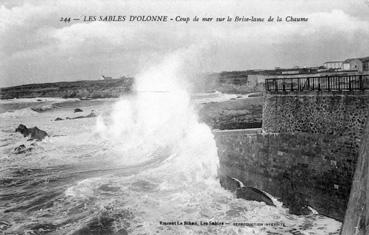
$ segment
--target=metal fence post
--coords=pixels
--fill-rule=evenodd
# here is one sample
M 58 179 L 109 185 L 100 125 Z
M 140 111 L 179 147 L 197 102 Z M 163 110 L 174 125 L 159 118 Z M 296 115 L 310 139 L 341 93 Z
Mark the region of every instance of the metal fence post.
M 331 89 L 330 84 L 330 77 L 329 76 L 325 76 L 327 77 L 327 84 L 328 82 L 327 86 L 328 84 L 327 88 L 328 86 L 328 91 L 332 90 Z
M 310 90 L 310 79 L 311 78 L 307 77 L 307 90 Z
M 321 79 L 320 78 L 322 77 L 318 77 L 318 91 L 320 91 L 320 81 Z
M 290 82 L 291 90 L 291 91 L 295 90 L 293 88 L 293 78 L 291 78 L 291 84 Z

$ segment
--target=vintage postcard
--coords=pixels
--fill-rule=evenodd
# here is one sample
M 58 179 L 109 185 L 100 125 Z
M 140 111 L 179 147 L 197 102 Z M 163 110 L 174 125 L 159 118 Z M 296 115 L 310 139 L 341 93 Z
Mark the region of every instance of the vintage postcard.
M 187 0 L 0 0 L 0 234 L 94 234 L 223 234 L 360 235 L 369 234 L 368 191 L 369 123 L 369 0 L 323 0 L 229 0 Z

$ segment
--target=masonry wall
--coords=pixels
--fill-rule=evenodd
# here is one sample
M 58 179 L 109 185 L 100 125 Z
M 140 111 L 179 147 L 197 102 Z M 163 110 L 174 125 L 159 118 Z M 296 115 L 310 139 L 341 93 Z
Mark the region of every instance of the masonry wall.
M 311 93 L 299 94 L 266 94 L 263 110 L 263 130 L 253 131 L 249 130 L 221 131 L 215 133 L 220 161 L 220 171 L 221 183 L 225 188 L 229 187 L 228 177 L 237 178 L 246 184 L 266 191 L 280 198 L 285 205 L 299 213 L 297 205 L 308 204 L 322 214 L 343 221 L 344 216 L 349 196 L 365 122 L 368 116 L 369 104 L 369 94 L 359 92 L 358 93 L 334 94 Z
M 270 133 L 292 133 L 297 132 L 326 134 L 330 136 L 334 139 L 345 136 L 348 144 L 354 144 L 355 152 L 357 153 L 365 122 L 368 116 L 369 104 L 369 94 L 364 92 L 348 93 L 318 93 L 314 92 L 309 94 L 266 94 L 263 111 L 263 131 Z
M 321 134 L 292 133 L 274 134 L 250 133 L 250 130 L 240 131 L 235 131 L 219 131 L 215 133 L 220 161 L 220 168 L 219 173 L 223 187 L 228 188 L 227 182 L 223 177 L 233 177 L 239 179 L 245 184 L 265 191 L 279 198 L 289 209 L 296 210 L 296 201 L 305 203 L 316 209 L 320 213 L 342 221 L 350 191 L 351 181 L 355 168 L 355 162 L 347 156 L 354 154 L 351 147 L 345 147 L 345 136 L 332 142 L 329 137 Z

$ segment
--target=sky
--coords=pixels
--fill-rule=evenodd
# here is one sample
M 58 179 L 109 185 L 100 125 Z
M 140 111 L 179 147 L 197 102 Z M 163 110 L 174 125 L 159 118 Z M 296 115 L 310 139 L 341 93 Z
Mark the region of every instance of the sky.
M 167 0 L 152 1 L 148 0 L 62 0 L 0 0 L 0 87 L 34 83 L 81 80 L 92 80 L 99 79 L 101 75 L 116 77 L 124 75 L 133 76 L 141 72 L 148 64 L 152 64 L 171 53 L 190 47 L 200 47 L 202 51 L 199 56 L 194 57 L 192 63 L 201 64 L 199 72 L 212 72 L 257 69 L 271 69 L 275 67 L 316 66 L 331 60 L 343 60 L 347 58 L 369 56 L 369 0 L 250 0 L 246 1 L 236 0 L 223 1 L 217 0 L 191 0 L 187 1 Z M 106 16 L 108 15 L 134 16 L 143 15 L 165 15 L 172 19 L 178 16 L 191 18 L 195 16 L 204 17 L 275 17 L 279 16 L 284 19 L 288 16 L 308 18 L 308 22 L 273 22 L 257 23 L 235 22 L 180 22 L 170 21 L 166 23 L 150 22 L 96 22 L 73 21 L 69 23 L 59 22 L 61 17 L 82 18 L 86 16 Z

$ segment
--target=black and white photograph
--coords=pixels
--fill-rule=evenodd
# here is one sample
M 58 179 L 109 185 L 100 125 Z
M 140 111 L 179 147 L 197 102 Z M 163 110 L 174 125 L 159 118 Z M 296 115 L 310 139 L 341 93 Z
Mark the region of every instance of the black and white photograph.
M 369 0 L 150 0 L 0 0 L 0 235 L 121 235 L 182 234 L 307 235 L 369 235 Z

